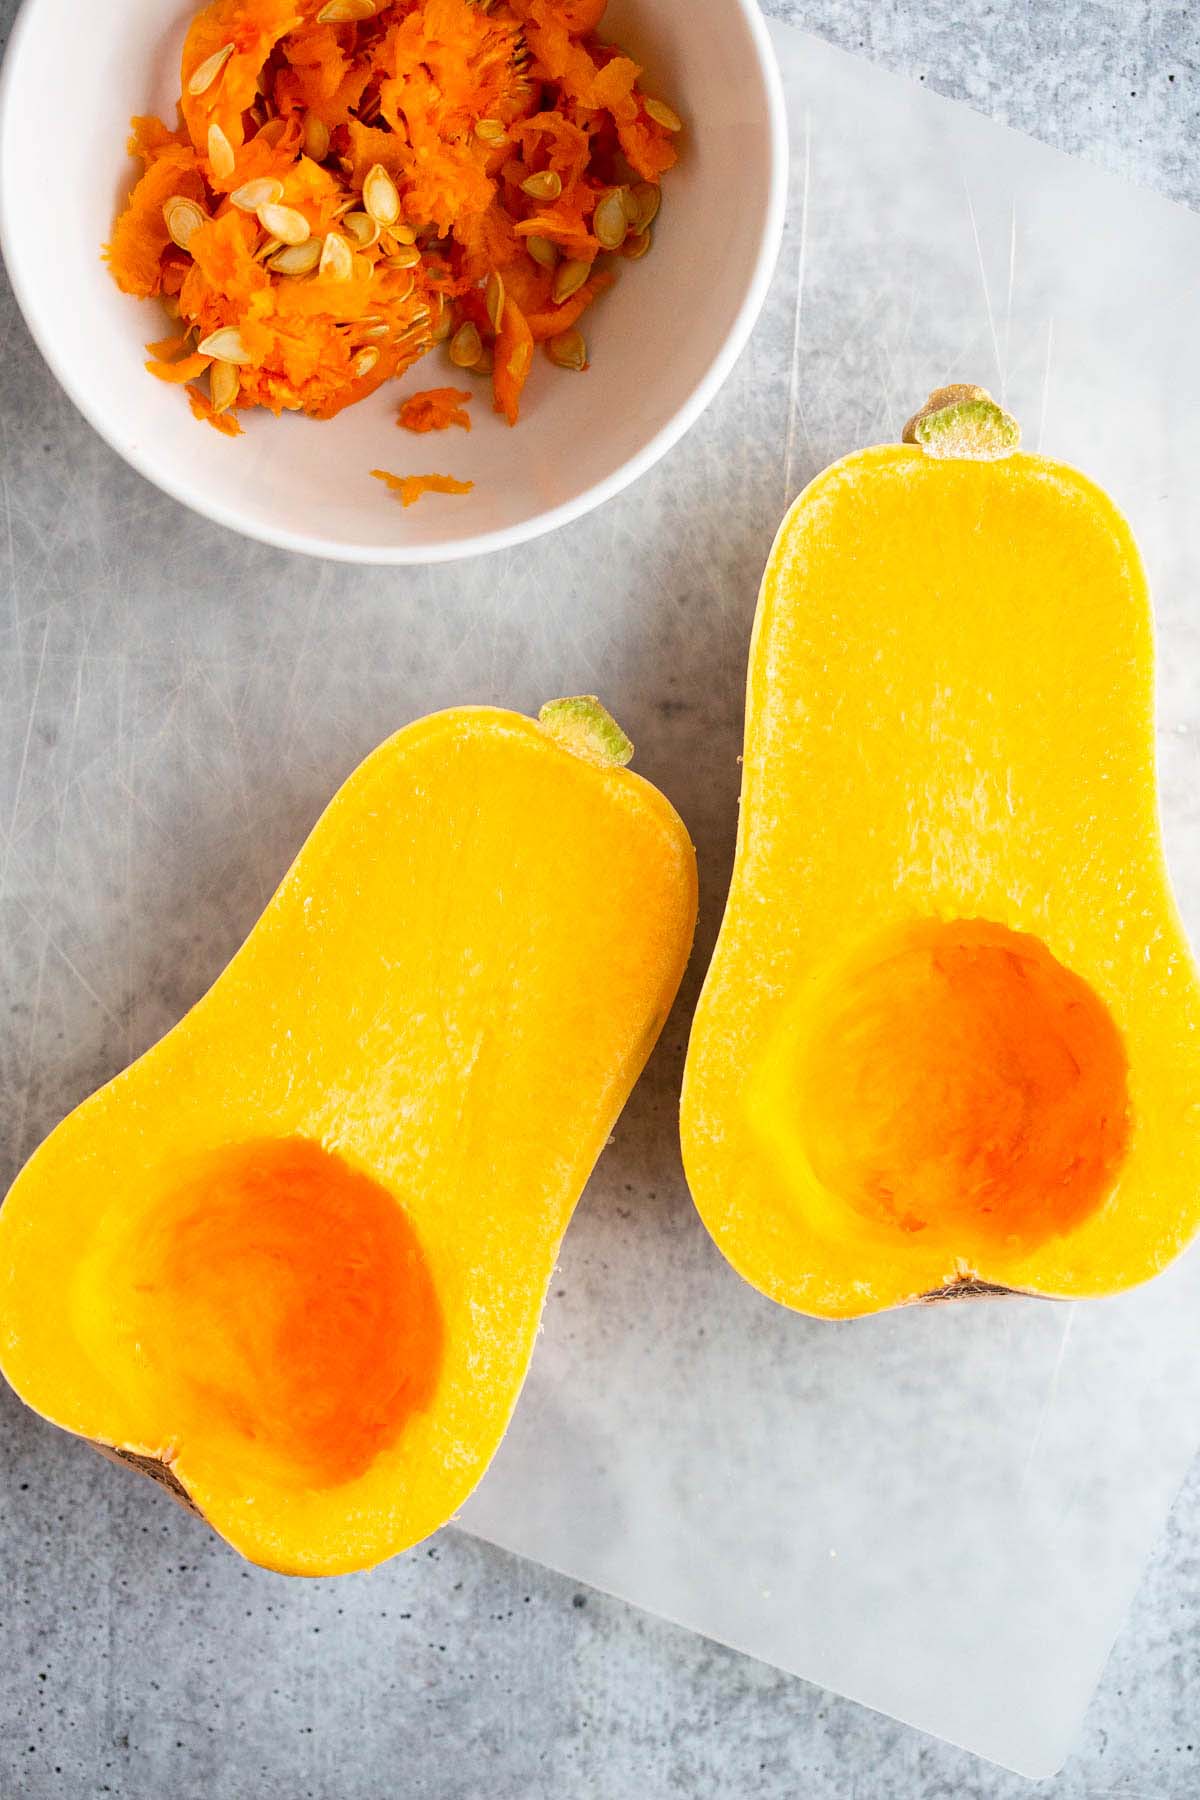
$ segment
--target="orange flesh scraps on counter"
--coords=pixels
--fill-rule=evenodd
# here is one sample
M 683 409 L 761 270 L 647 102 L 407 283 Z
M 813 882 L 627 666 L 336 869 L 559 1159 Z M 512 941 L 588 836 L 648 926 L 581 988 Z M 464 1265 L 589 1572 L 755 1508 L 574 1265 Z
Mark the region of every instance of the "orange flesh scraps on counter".
M 1031 1245 L 1072 1229 L 1104 1202 L 1113 1188 L 1129 1143 L 1125 1048 L 1109 1012 L 1088 984 L 1055 959 L 1037 938 L 982 921 L 927 921 L 901 929 L 845 973 L 820 1006 L 799 1073 L 804 1142 L 813 1171 L 822 1184 L 873 1226 L 936 1236 L 972 1251 L 1000 1242 Z
M 396 494 L 405 508 L 414 504 L 427 492 L 451 495 L 463 495 L 471 492 L 474 485 L 471 481 L 461 481 L 449 476 L 435 473 L 403 476 L 379 469 L 371 471 L 373 476 L 387 485 L 390 491 Z
M 402 1208 L 382 1185 L 310 1139 L 294 1137 L 244 1142 L 207 1156 L 144 1224 L 132 1260 L 129 1304 L 136 1338 L 174 1403 L 176 1453 L 186 1462 L 189 1439 L 202 1439 L 237 1462 L 318 1488 L 354 1481 L 397 1440 L 410 1416 L 430 1406 L 443 1354 L 441 1312 L 425 1258 Z
M 420 434 L 447 429 L 452 426 L 459 426 L 468 431 L 472 428 L 470 418 L 465 409 L 471 398 L 470 391 L 449 387 L 443 387 L 426 390 L 409 396 L 401 405 L 397 424 L 404 429 Z
M 234 436 L 237 410 L 256 406 L 329 418 L 399 374 L 469 320 L 481 333 L 480 371 L 491 367 L 495 408 L 515 424 L 536 343 L 568 331 L 613 278 L 597 259 L 623 250 L 622 234 L 641 243 L 657 210 L 660 179 L 676 160 L 677 116 L 641 90 L 639 65 L 595 36 L 604 9 L 598 0 L 384 0 L 332 7 L 323 0 L 214 0 L 190 25 L 182 55 L 179 130 L 152 118 L 134 119 L 129 148 L 144 166 L 104 254 L 116 281 L 127 294 L 169 300 L 179 309 L 178 351 L 154 355 L 153 374 L 188 387 L 196 415 Z M 570 281 L 559 275 L 563 260 L 585 265 Z M 483 304 L 488 285 L 505 297 L 499 307 Z

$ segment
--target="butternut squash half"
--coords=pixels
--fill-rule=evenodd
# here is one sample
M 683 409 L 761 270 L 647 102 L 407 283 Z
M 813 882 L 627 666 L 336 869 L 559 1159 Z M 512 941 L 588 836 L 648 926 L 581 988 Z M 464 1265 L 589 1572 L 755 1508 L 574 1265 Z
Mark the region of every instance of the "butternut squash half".
M 807 1313 L 843 1319 L 925 1298 L 1010 1289 L 1051 1296 L 1107 1295 L 1153 1276 L 1185 1246 L 1200 1222 L 1200 988 L 1167 882 L 1156 810 L 1151 611 L 1130 528 L 1107 496 L 1071 467 L 1017 451 L 1018 428 L 979 388 L 938 392 L 897 444 L 854 453 L 817 477 L 784 520 L 765 571 L 751 649 L 740 826 L 728 906 L 691 1035 L 682 1106 L 683 1157 L 695 1202 L 718 1246 L 744 1277 L 773 1299 Z
M 70 1115 L 30 1159 L 0 1212 L 0 1366 L 17 1393 L 42 1415 L 162 1480 L 248 1558 L 278 1570 L 321 1576 L 373 1565 L 446 1522 L 477 1482 L 500 1440 L 522 1385 L 559 1244 L 572 1210 L 669 1011 L 689 953 L 697 904 L 694 854 L 682 822 L 660 792 L 622 766 L 632 747 L 594 699 L 549 704 L 538 721 L 481 706 L 440 713 L 404 728 L 368 758 L 334 798 L 247 941 L 210 991 L 162 1041 Z

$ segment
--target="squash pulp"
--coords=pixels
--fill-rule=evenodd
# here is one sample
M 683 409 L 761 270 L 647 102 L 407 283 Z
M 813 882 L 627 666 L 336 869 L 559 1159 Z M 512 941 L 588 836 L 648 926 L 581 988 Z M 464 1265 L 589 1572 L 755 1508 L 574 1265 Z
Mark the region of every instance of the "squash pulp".
M 544 707 L 541 722 L 482 706 L 440 713 L 403 729 L 368 758 L 335 796 L 249 938 L 211 990 L 163 1040 L 70 1115 L 29 1160 L 0 1212 L 0 1367 L 16 1391 L 42 1415 L 161 1480 L 246 1556 L 278 1570 L 317 1576 L 373 1565 L 444 1524 L 475 1485 L 500 1440 L 524 1379 L 549 1278 L 572 1209 L 667 1016 L 689 953 L 696 912 L 695 856 L 681 821 L 660 793 L 622 765 L 633 749 L 598 703 L 587 697 Z
M 1145 580 L 1129 527 L 1108 498 L 1073 468 L 1016 450 L 1017 427 L 982 390 L 962 387 L 936 393 L 897 444 L 856 452 L 817 477 L 782 524 L 764 576 L 750 657 L 741 815 L 730 897 L 689 1043 L 682 1109 L 683 1156 L 695 1203 L 721 1250 L 746 1278 L 775 1300 L 817 1316 L 851 1317 L 926 1297 L 998 1287 L 1061 1297 L 1111 1293 L 1152 1276 L 1184 1247 L 1200 1224 L 1200 987 L 1171 895 L 1160 844 L 1153 750 L 1152 622 Z

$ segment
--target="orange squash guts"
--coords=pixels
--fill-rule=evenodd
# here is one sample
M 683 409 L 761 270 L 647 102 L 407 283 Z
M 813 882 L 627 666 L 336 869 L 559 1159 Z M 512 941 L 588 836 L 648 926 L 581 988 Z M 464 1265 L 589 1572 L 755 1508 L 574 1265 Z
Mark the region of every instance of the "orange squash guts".
M 441 387 L 423 391 L 409 396 L 400 407 L 397 423 L 401 428 L 419 434 L 448 429 L 452 426 L 458 426 L 467 431 L 471 430 L 471 420 L 466 408 L 471 398 L 470 392 L 451 387 Z
M 739 840 L 728 906 L 691 1035 L 681 1112 L 684 1159 L 695 1202 L 718 1245 L 742 1275 L 772 1298 L 806 1313 L 842 1319 L 925 1298 L 1004 1289 L 1058 1297 L 1108 1294 L 1153 1276 L 1185 1246 L 1200 1224 L 1200 986 L 1171 896 L 1160 844 L 1153 756 L 1152 622 L 1144 577 L 1129 528 L 1109 499 L 1072 468 L 1018 451 L 1018 427 L 980 388 L 941 389 L 906 428 L 905 443 L 854 453 L 815 479 L 785 518 L 765 572 L 751 652 Z
M 680 820 L 659 792 L 624 767 L 629 742 L 594 699 L 551 703 L 539 722 L 485 707 L 454 710 L 409 725 L 375 752 L 336 795 L 246 943 L 208 994 L 159 1044 L 69 1116 L 30 1159 L 0 1212 L 0 1368 L 37 1412 L 160 1480 L 249 1558 L 278 1570 L 319 1576 L 370 1566 L 444 1524 L 478 1481 L 503 1433 L 525 1375 L 549 1278 L 571 1210 L 669 1011 L 691 945 L 696 899 L 694 854 Z
M 565 331 L 613 278 L 592 267 L 601 255 L 645 248 L 682 122 L 668 105 L 641 92 L 638 65 L 594 36 L 604 8 L 595 0 L 337 0 L 214 0 L 193 18 L 182 51 L 179 131 L 151 118 L 136 119 L 129 148 L 145 165 L 105 251 L 114 279 L 130 295 L 171 298 L 204 363 L 152 368 L 165 381 L 208 380 L 190 395 L 196 415 L 228 433 L 231 412 L 256 406 L 328 419 L 404 371 L 436 343 L 451 340 L 451 364 L 493 375 L 494 408 L 515 424 L 532 359 L 532 340 Z M 483 307 L 485 286 L 502 299 Z
M 474 484 L 448 475 L 435 473 L 401 475 L 380 469 L 370 471 L 373 477 L 385 483 L 389 490 L 399 498 L 404 509 L 415 504 L 427 493 L 435 493 L 445 495 L 464 495 L 471 492 Z

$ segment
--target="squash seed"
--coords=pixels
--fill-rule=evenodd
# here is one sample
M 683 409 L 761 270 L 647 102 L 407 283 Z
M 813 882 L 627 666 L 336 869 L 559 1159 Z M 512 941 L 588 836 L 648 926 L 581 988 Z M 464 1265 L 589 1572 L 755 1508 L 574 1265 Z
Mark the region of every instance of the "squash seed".
M 549 359 L 561 368 L 581 371 L 587 367 L 587 348 L 582 334 L 575 328 L 549 338 L 546 346 Z
M 260 207 L 277 203 L 282 200 L 284 189 L 282 182 L 271 176 L 249 181 L 233 191 L 230 196 L 231 203 L 240 210 L 252 213 L 257 212 Z
M 495 145 L 506 141 L 506 132 L 502 121 L 492 118 L 485 118 L 477 121 L 474 129 L 477 137 L 486 143 Z
M 355 210 L 344 213 L 341 223 L 354 239 L 359 248 L 364 249 L 372 247 L 380 238 L 380 228 L 378 223 L 366 212 Z
M 235 46 L 232 42 L 228 42 L 196 67 L 188 81 L 188 93 L 193 97 L 200 97 L 215 83 L 233 53 Z
M 623 256 L 630 260 L 639 260 L 647 253 L 651 246 L 651 232 L 648 228 L 642 232 L 630 234 L 624 245 L 622 251 Z
M 557 246 L 550 240 L 539 235 L 531 235 L 526 240 L 527 251 L 534 261 L 541 266 L 550 269 L 555 268 L 559 260 L 559 252 Z
M 281 118 L 272 118 L 262 125 L 255 135 L 255 140 L 273 148 L 277 146 L 284 135 L 287 128 L 286 121 Z
M 386 338 L 389 334 L 390 328 L 386 323 L 380 322 L 365 329 L 361 334 L 368 339 L 377 339 Z
M 395 284 L 389 287 L 388 298 L 395 303 L 398 303 L 409 297 L 413 291 L 415 283 L 412 274 L 401 271 L 407 275 L 404 284 Z M 385 266 L 391 267 L 391 264 L 385 261 Z
M 269 203 L 257 208 L 257 216 L 263 228 L 286 245 L 297 246 L 305 244 L 311 236 L 311 227 L 305 215 L 296 209 L 279 204 Z
M 625 198 L 626 190 L 618 187 L 596 205 L 593 215 L 593 232 L 605 250 L 617 250 L 623 243 L 628 230 L 629 222 L 626 212 Z
M 412 226 L 402 223 L 397 223 L 390 228 L 390 235 L 398 245 L 412 245 L 417 241 L 418 231 Z
M 386 259 L 389 266 L 399 270 L 414 268 L 421 262 L 421 252 L 414 246 L 408 246 L 400 245 L 395 252 Z
M 677 113 L 662 100 L 651 98 L 643 98 L 643 106 L 648 116 L 667 132 L 679 132 L 683 127 L 683 122 Z
M 645 232 L 657 216 L 661 201 L 661 190 L 657 184 L 643 181 L 634 185 L 630 192 L 630 197 L 634 209 L 631 213 L 630 223 L 637 232 Z
M 235 153 L 227 136 L 219 124 L 214 121 L 209 126 L 207 136 L 207 152 L 213 175 L 218 180 L 226 180 L 233 174 L 236 163 Z
M 320 277 L 337 281 L 347 281 L 352 279 L 354 272 L 354 256 L 347 239 L 332 230 L 325 237 L 320 256 L 318 271 Z
M 444 302 L 440 302 L 438 315 L 430 327 L 432 342 L 439 343 L 446 341 L 451 335 L 454 329 L 452 311 Z
M 239 329 L 228 325 L 210 334 L 196 346 L 199 353 L 233 364 L 248 364 L 250 359 Z
M 194 201 L 184 196 L 176 195 L 169 198 L 163 205 L 163 219 L 172 241 L 180 248 L 187 251 L 193 233 L 209 221 L 207 213 Z
M 319 165 L 329 153 L 330 143 L 330 131 L 325 122 L 316 115 L 310 112 L 306 114 L 303 132 L 303 145 L 304 153 Z
M 281 241 L 276 238 L 265 238 L 253 253 L 255 260 L 267 261 L 283 248 Z
M 374 16 L 376 8 L 374 0 L 329 0 L 317 15 L 317 22 L 327 24 L 338 24 L 364 21 Z
M 534 200 L 554 201 L 562 194 L 562 181 L 557 173 L 551 170 L 544 170 L 531 175 L 520 183 L 523 192 Z
M 483 377 L 491 376 L 494 368 L 494 357 L 491 349 L 486 347 L 481 352 L 480 357 L 471 365 L 470 372 Z
M 226 411 L 236 400 L 240 390 L 240 379 L 236 364 L 223 360 L 214 360 L 209 366 L 209 388 L 212 405 L 217 412 Z
M 571 259 L 561 263 L 556 270 L 552 290 L 552 296 L 555 304 L 562 304 L 579 290 L 589 278 L 592 266 L 590 262 L 577 259 Z
M 398 220 L 400 208 L 400 196 L 394 181 L 382 164 L 377 163 L 368 172 L 363 185 L 363 202 L 365 210 L 383 227 L 391 227 Z
M 323 244 L 320 238 L 310 237 L 303 245 L 282 247 L 272 256 L 267 266 L 274 272 L 286 276 L 305 276 L 317 267 L 322 256 Z
M 456 367 L 474 368 L 484 350 L 478 328 L 469 320 L 462 324 L 453 335 L 449 347 L 449 358 Z
M 485 302 L 489 320 L 494 332 L 500 333 L 504 313 L 505 301 L 505 292 L 503 280 L 498 273 L 493 272 L 488 276 L 485 286 Z
M 353 364 L 353 371 L 356 378 L 361 379 L 370 373 L 377 366 L 379 359 L 379 350 L 372 346 L 368 346 L 359 352 Z

